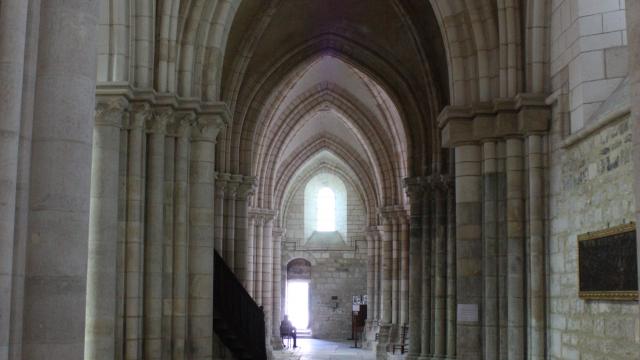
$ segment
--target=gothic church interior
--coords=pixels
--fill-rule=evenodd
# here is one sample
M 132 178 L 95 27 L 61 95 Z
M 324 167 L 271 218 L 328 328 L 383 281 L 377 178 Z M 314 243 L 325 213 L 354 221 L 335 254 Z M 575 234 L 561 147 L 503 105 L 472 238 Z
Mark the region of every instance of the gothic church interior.
M 0 360 L 271 359 L 282 350 L 280 323 L 289 313 L 301 334 L 331 340 L 356 336 L 375 359 L 397 359 L 392 346 L 406 339 L 405 359 L 517 360 L 640 359 L 640 317 L 635 226 L 640 190 L 640 13 L 638 0 L 0 0 Z M 366 305 L 366 320 L 357 331 L 351 326 L 355 300 Z

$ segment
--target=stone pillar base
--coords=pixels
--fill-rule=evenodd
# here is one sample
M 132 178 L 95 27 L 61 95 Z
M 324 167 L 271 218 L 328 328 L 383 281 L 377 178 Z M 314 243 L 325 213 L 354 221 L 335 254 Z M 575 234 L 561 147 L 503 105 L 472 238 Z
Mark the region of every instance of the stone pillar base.
M 375 349 L 376 353 L 376 360 L 387 360 L 387 356 L 390 336 L 389 338 L 391 328 L 391 324 L 380 324 L 379 328 L 379 332 L 378 342 Z
M 284 348 L 282 343 L 282 339 L 278 336 L 273 336 L 271 340 L 271 345 L 274 351 L 275 350 L 281 350 Z

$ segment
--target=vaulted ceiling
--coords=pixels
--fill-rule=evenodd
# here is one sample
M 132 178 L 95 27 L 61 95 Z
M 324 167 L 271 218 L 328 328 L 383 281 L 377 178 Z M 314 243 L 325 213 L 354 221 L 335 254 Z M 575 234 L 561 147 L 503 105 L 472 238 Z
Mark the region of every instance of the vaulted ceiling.
M 255 175 L 259 187 L 253 201 L 255 207 L 280 208 L 287 197 L 287 191 L 318 169 L 330 167 L 361 191 L 370 215 L 379 207 L 404 204 L 401 180 L 408 175 L 428 173 L 440 157 L 435 117 L 448 100 L 448 75 L 444 49 L 436 20 L 430 6 L 423 2 L 347 0 L 281 0 L 267 1 L 245 0 L 238 9 L 226 48 L 222 82 L 222 99 L 230 105 L 233 112 L 233 123 L 222 136 L 219 154 L 219 166 L 228 172 Z M 408 15 L 421 11 L 421 16 Z

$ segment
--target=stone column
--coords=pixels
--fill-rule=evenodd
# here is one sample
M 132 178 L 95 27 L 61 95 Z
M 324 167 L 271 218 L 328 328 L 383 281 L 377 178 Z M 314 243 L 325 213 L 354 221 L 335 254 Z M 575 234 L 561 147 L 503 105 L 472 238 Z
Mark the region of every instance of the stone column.
M 162 287 L 162 343 L 162 359 L 170 359 L 172 355 L 172 349 L 173 329 L 172 325 L 173 319 L 173 277 L 175 222 L 174 215 L 175 187 L 175 167 L 177 123 L 172 119 L 168 125 L 167 134 L 165 138 L 164 153 L 164 184 L 163 189 L 164 193 L 163 208 L 164 215 L 163 230 L 163 244 Z
M 378 228 L 382 234 L 382 261 L 381 302 L 381 314 L 379 334 L 379 341 L 376 348 L 376 355 L 377 359 L 386 359 L 386 355 L 392 322 L 392 275 L 393 261 L 392 252 L 393 248 L 392 223 L 390 214 L 383 214 L 383 225 Z
M 21 120 L 17 157 L 18 161 L 17 166 L 14 225 L 13 232 L 14 236 L 12 260 L 13 274 L 11 285 L 11 291 L 9 349 L 9 358 L 14 360 L 22 359 L 22 348 L 24 308 L 24 285 L 27 242 L 29 238 L 29 196 L 32 141 L 32 131 L 34 112 L 34 103 L 37 69 L 38 42 L 41 0 L 30 0 L 28 4 L 28 8 L 25 51 L 21 61 L 24 63 L 22 79 Z M 13 35 L 13 33 L 2 30 L 3 34 Z M 2 54 L 13 55 L 3 50 Z M 4 258 L 0 257 L 0 262 L 4 262 Z M 11 12 L 2 10 L 6 14 Z M 19 21 L 19 16 L 14 19 Z M 4 248 L 0 252 L 5 253 Z M 0 219 L 5 217 L 1 214 Z M 0 98 L 5 98 L 4 94 Z M 4 153 L 4 149 L 0 152 Z M 4 238 L 4 234 L 0 238 Z
M 484 215 L 483 224 L 483 277 L 484 299 L 483 325 L 484 329 L 483 346 L 485 359 L 498 359 L 499 350 L 498 345 L 499 334 L 498 323 L 499 316 L 498 309 L 498 280 L 497 223 L 497 180 L 496 141 L 485 141 L 483 145 L 483 160 L 482 164 L 483 186 L 483 211 Z
M 95 105 L 98 0 L 69 0 L 65 1 L 43 1 L 41 7 L 38 67 L 35 95 L 31 165 L 29 235 L 26 263 L 24 305 L 23 359 L 82 359 L 84 355 L 85 318 L 89 215 L 93 121 Z M 10 31 L 7 36 L 15 36 Z
M 631 120 L 633 135 L 634 186 L 636 210 L 636 224 L 640 224 L 640 100 L 640 16 L 640 2 L 633 0 L 626 0 L 625 5 L 626 21 L 629 52 L 629 82 L 631 110 Z M 637 246 L 638 259 L 640 263 L 640 246 Z M 637 243 L 640 243 L 640 232 L 637 232 Z M 640 282 L 640 267 L 638 267 L 639 276 L 638 277 Z
M 272 308 L 273 292 L 273 214 L 269 214 L 264 223 L 263 248 L 262 280 L 263 284 L 262 289 L 262 303 L 265 316 L 266 343 L 269 347 L 271 344 L 271 334 L 268 330 L 271 326 L 273 310 Z
M 367 242 L 367 296 L 368 299 L 372 299 L 374 295 L 374 275 L 375 263 L 374 259 L 375 255 L 374 246 L 375 246 L 372 235 L 369 231 L 365 233 L 365 238 Z M 369 314 L 367 321 L 369 324 L 371 320 Z M 367 311 L 372 311 L 369 307 Z M 367 305 L 370 306 L 371 302 Z
M 405 181 L 406 190 L 409 197 L 410 213 L 410 256 L 409 260 L 410 268 L 409 297 L 410 295 L 409 310 L 409 321 L 410 341 L 407 359 L 412 360 L 417 360 L 421 353 L 421 294 L 422 262 L 422 213 L 423 187 L 420 178 L 407 178 Z
M 242 179 L 242 175 L 231 175 L 231 179 L 227 183 L 225 191 L 225 204 L 224 217 L 225 221 L 224 232 L 225 230 L 224 238 L 223 253 L 224 259 L 228 266 L 235 272 L 235 236 L 236 220 L 235 216 L 236 202 L 236 196 L 238 187 Z
M 407 218 L 403 210 L 403 213 L 400 219 L 400 233 L 399 237 L 400 247 L 400 266 L 399 270 L 400 274 L 400 289 L 399 293 L 400 301 L 400 311 L 399 322 L 403 325 L 408 324 L 409 320 L 409 244 L 409 226 Z
M 508 344 L 508 359 L 515 360 L 524 359 L 525 343 L 524 324 L 525 326 L 524 311 L 525 307 L 524 290 L 524 220 L 523 181 L 523 143 L 521 139 L 515 138 L 506 139 L 506 197 L 507 209 L 506 213 L 507 229 L 507 261 L 508 265 L 507 282 L 507 288 L 508 302 L 507 306 Z
M 9 0 L 0 2 L 0 85 L 0 119 L 0 152 L 2 159 L 0 163 L 0 290 L 0 317 L 0 359 L 9 359 L 9 354 L 11 326 L 12 300 L 13 288 L 18 285 L 13 283 L 14 269 L 14 237 L 16 213 L 16 201 L 20 137 L 22 113 L 23 75 L 27 34 L 27 23 L 29 2 L 22 0 Z
M 545 296 L 545 259 L 544 221 L 543 150 L 543 136 L 532 133 L 527 139 L 528 150 L 529 190 L 529 279 L 528 283 L 529 291 L 529 315 L 528 319 L 529 335 L 528 343 L 529 347 L 528 356 L 529 360 L 540 360 L 544 359 L 546 347 Z
M 382 306 L 381 321 L 385 324 L 391 324 L 393 311 L 392 305 L 393 259 L 392 255 L 393 247 L 393 222 L 391 214 L 389 214 L 384 219 L 381 229 L 382 261 Z
M 456 328 L 456 262 L 456 220 L 455 187 L 451 179 L 446 179 L 447 197 L 447 299 L 446 303 L 447 309 L 447 345 L 446 354 L 448 358 L 456 358 L 457 337 Z
M 381 289 L 380 288 L 380 247 L 379 240 L 377 235 L 377 231 L 372 228 L 368 229 L 373 244 L 374 256 L 374 267 L 373 271 L 374 279 L 374 289 L 372 297 L 369 300 L 371 304 L 371 315 L 369 315 L 372 320 L 377 321 L 379 318 L 379 302 L 378 300 Z
M 446 213 L 446 189 L 444 185 L 444 178 L 440 175 L 433 175 L 431 179 L 434 198 L 434 213 L 433 222 L 435 239 L 434 268 L 435 271 L 434 278 L 434 344 L 433 353 L 434 357 L 441 358 L 446 355 L 446 254 L 446 238 L 447 234 Z
M 506 215 L 507 217 L 506 192 L 506 143 L 502 138 L 496 145 L 497 170 L 497 212 L 496 217 L 498 253 L 498 322 L 499 333 L 498 340 L 499 354 L 498 359 L 507 359 L 508 353 L 508 316 L 507 275 L 508 277 L 507 252 L 508 243 L 507 238 L 507 226 Z
M 391 221 L 392 247 L 392 259 L 391 257 L 392 265 L 391 288 L 391 322 L 395 325 L 399 325 L 399 254 L 400 250 L 399 237 L 400 227 L 398 214 L 393 214 Z
M 230 179 L 230 174 L 218 173 L 216 178 L 215 205 L 215 224 L 214 228 L 215 234 L 215 249 L 221 257 L 223 256 L 226 231 L 225 226 L 225 203 L 227 183 Z
M 432 189 L 429 183 L 425 182 L 424 187 L 422 205 L 422 249 L 421 258 L 422 256 L 421 281 L 421 308 L 422 312 L 420 317 L 421 323 L 421 348 L 420 360 L 426 360 L 431 354 L 432 322 L 431 299 L 432 289 L 431 276 L 432 226 L 431 228 L 432 207 Z
M 126 214 L 125 277 L 125 329 L 130 329 L 125 334 L 125 353 L 124 358 L 128 360 L 141 359 L 142 355 L 143 275 L 144 198 L 145 193 L 144 172 L 144 157 L 146 144 L 144 140 L 144 123 L 152 115 L 147 104 L 135 104 L 128 139 Z
M 85 337 L 85 348 L 84 357 L 88 359 L 98 359 L 113 360 L 115 356 L 116 297 L 114 293 L 117 279 L 118 217 L 120 130 L 129 103 L 124 98 L 117 97 L 98 99 L 93 136 L 92 165 L 91 174 L 91 194 L 89 218 L 88 256 Z
M 281 296 L 282 290 L 282 283 L 281 279 L 282 275 L 282 240 L 285 229 L 280 228 L 273 228 L 273 305 L 272 328 L 273 339 L 272 343 L 275 346 L 281 345 L 279 327 L 282 316 L 281 314 L 282 310 L 282 300 Z
M 235 249 L 234 253 L 235 259 L 235 269 L 237 277 L 242 283 L 247 291 L 250 291 L 249 283 L 248 266 L 251 260 L 249 256 L 247 233 L 248 233 L 248 209 L 249 199 L 254 191 L 254 182 L 255 178 L 246 178 L 238 187 L 236 194 L 235 215 Z
M 481 235 L 482 207 L 481 150 L 479 146 L 474 144 L 464 144 L 455 147 L 456 234 L 456 254 L 457 306 L 466 307 L 470 316 L 466 319 L 457 318 L 457 347 L 456 354 L 458 358 L 468 360 L 482 359 L 482 352 L 480 318 L 479 312 L 482 304 L 482 264 L 478 257 L 482 252 L 482 239 Z
M 215 140 L 222 123 L 220 116 L 200 116 L 192 131 L 190 167 L 190 207 L 189 216 L 190 220 L 188 264 L 189 269 L 188 338 L 187 346 L 189 358 L 194 359 L 212 359 L 213 330 L 213 274 L 214 238 L 213 219 L 215 151 Z
M 128 137 L 131 120 L 131 115 L 126 115 L 123 120 L 122 127 L 120 130 L 119 168 L 118 203 L 118 227 L 117 256 L 116 261 L 117 279 L 115 292 L 116 303 L 115 348 L 115 360 L 122 360 L 124 357 L 125 337 L 126 303 L 125 299 L 126 293 L 126 255 L 127 233 L 127 182 L 128 176 L 127 172 L 128 164 Z
M 258 305 L 262 305 L 262 297 L 263 293 L 262 289 L 263 285 L 263 245 L 264 223 L 264 217 L 261 215 L 255 215 L 255 259 L 254 264 L 255 274 L 254 278 L 255 282 L 254 293 L 254 299 Z
M 143 351 L 146 359 L 159 359 L 163 356 L 161 351 L 162 335 L 162 295 L 164 219 L 164 168 L 166 124 L 174 114 L 170 111 L 164 110 L 163 112 L 157 113 L 148 121 L 147 126 L 149 132 L 147 148 L 147 174 L 145 224 L 144 263 L 144 344 Z
M 173 359 L 182 359 L 186 357 L 188 285 L 188 238 L 189 224 L 188 220 L 189 208 L 189 168 L 191 127 L 195 118 L 194 114 L 188 114 L 181 119 L 178 125 L 175 156 L 174 211 L 174 240 L 173 263 L 173 300 L 172 345 Z
M 247 243 L 246 245 L 247 249 L 247 253 L 246 255 L 248 259 L 246 273 L 247 271 L 247 290 L 251 296 L 255 299 L 255 286 L 256 288 L 255 279 L 255 235 L 256 231 L 255 216 L 252 214 L 248 213 L 248 220 Z

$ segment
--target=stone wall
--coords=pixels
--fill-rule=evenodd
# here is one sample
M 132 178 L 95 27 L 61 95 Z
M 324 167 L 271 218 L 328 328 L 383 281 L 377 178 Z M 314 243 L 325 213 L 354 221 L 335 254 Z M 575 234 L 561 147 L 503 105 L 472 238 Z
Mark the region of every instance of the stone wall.
M 549 260 L 549 316 L 548 351 L 550 359 L 601 359 L 617 360 L 637 358 L 640 327 L 637 302 L 587 301 L 578 298 L 577 239 L 578 234 L 618 225 L 633 220 L 634 214 L 632 146 L 629 116 L 625 115 L 584 137 L 557 141 L 554 145 L 557 149 L 551 154 L 551 186 Z
M 568 131 L 577 132 L 594 120 L 592 116 L 601 105 L 623 80 L 627 72 L 627 46 L 625 16 L 625 0 L 552 0 L 550 4 L 551 21 L 550 56 L 550 70 L 551 76 L 557 84 L 558 77 L 563 77 L 564 87 L 561 92 L 568 95 L 567 104 L 569 112 Z M 552 93 L 561 87 L 552 85 Z
M 365 226 L 366 216 L 364 205 L 355 188 L 350 183 L 345 182 L 347 197 L 347 238 L 334 237 L 330 239 L 323 237 L 315 237 L 311 244 L 304 236 L 305 186 L 300 186 L 289 202 L 284 218 L 285 236 L 282 255 L 283 276 L 286 272 L 286 266 L 289 261 L 298 258 L 304 258 L 311 262 L 310 301 L 310 327 L 314 338 L 329 339 L 348 339 L 351 335 L 351 320 L 352 296 L 366 294 L 367 267 L 367 248 L 363 230 Z M 332 296 L 337 296 L 337 309 L 335 306 L 336 300 L 332 300 Z M 324 248 L 318 241 L 326 242 Z M 284 311 L 285 298 L 282 302 Z

